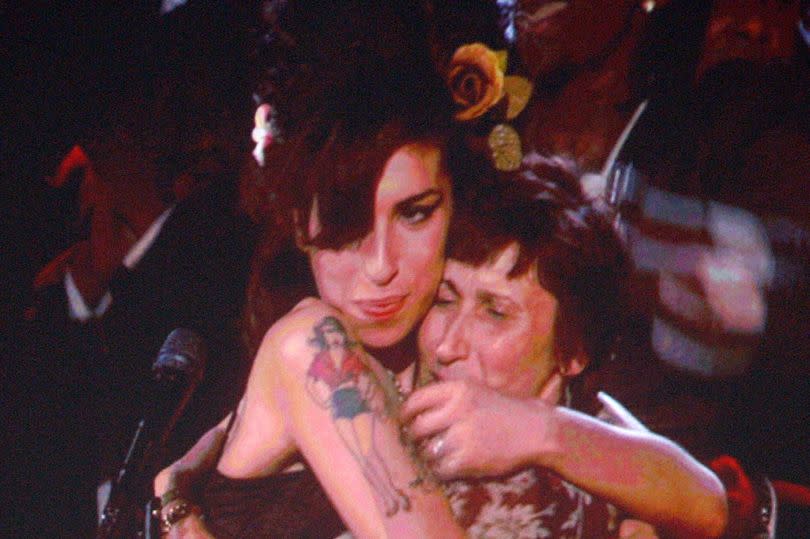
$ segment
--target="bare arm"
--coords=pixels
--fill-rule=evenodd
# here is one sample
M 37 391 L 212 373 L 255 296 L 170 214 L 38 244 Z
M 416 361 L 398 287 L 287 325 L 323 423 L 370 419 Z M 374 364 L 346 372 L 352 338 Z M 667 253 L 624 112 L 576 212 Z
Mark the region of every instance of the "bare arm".
M 727 510 L 724 489 L 716 476 L 673 442 L 655 434 L 616 427 L 570 409 L 551 405 L 539 399 L 525 400 L 510 398 L 482 386 L 465 382 L 448 382 L 431 385 L 414 392 L 403 407 L 403 421 L 410 421 L 411 435 L 425 441 L 425 455 L 435 461 L 437 474 L 443 478 L 492 474 L 497 475 L 522 466 L 532 465 L 551 469 L 578 486 L 619 506 L 634 516 L 676 536 L 697 537 L 719 536 L 725 528 Z
M 722 534 L 726 526 L 727 512 L 724 488 L 717 477 L 676 444 L 656 434 L 634 431 L 612 426 L 580 413 L 557 406 L 550 414 L 550 443 L 538 445 L 537 459 L 539 464 L 549 467 L 591 492 L 617 503 L 633 515 L 650 522 L 676 536 L 694 537 L 699 536 L 716 537 Z
M 215 459 L 219 454 L 226 437 L 226 428 L 232 414 L 228 414 L 221 422 L 208 431 L 179 459 L 159 472 L 154 481 L 154 492 L 156 496 L 160 496 L 174 488 L 179 488 L 187 493 L 189 489 L 193 489 L 198 478 L 213 469 L 216 464 Z
M 312 343 L 312 329 L 327 316 L 338 316 L 335 312 L 319 302 L 308 302 L 278 322 L 267 334 L 255 361 L 240 408 L 239 418 L 230 436 L 219 464 L 221 472 L 234 477 L 253 477 L 281 471 L 297 448 L 304 455 L 345 523 L 356 537 L 463 537 L 463 531 L 454 520 L 448 503 L 438 488 L 428 489 L 418 482 L 419 469 L 412 455 L 400 438 L 399 426 L 390 410 L 391 403 L 384 400 L 391 395 L 392 388 L 382 386 L 389 381 L 380 366 L 358 349 L 363 362 L 350 380 L 339 384 L 339 389 L 350 390 L 354 386 L 360 399 L 366 399 L 367 409 L 354 414 L 349 398 L 345 415 L 354 417 L 336 417 L 334 391 L 326 381 L 313 374 L 312 365 L 318 350 Z M 203 437 L 186 456 L 163 472 L 155 481 L 157 493 L 164 493 L 187 465 L 199 465 L 223 435 L 227 422 L 223 422 Z M 211 537 L 198 515 L 190 515 L 172 528 L 171 537 Z
M 156 496 L 162 497 L 174 489 L 177 493 L 177 499 L 184 499 L 193 502 L 196 497 L 194 492 L 198 485 L 200 479 L 216 465 L 216 459 L 226 439 L 226 431 L 231 413 L 218 424 L 203 435 L 185 455 L 159 472 L 154 481 L 154 492 Z M 171 527 L 167 537 L 171 539 L 190 538 L 213 538 L 206 528 L 198 512 L 189 515 Z M 173 503 L 169 502 L 164 510 Z
M 265 339 L 248 386 L 249 398 L 266 400 L 265 405 L 279 408 L 290 437 L 308 462 L 345 523 L 357 537 L 461 537 L 464 533 L 453 518 L 449 505 L 439 489 L 427 489 L 419 483 L 419 470 L 413 456 L 400 439 L 399 426 L 395 418 L 385 412 L 390 404 L 382 401 L 391 390 L 382 386 L 389 382 L 382 368 L 357 345 L 352 350 L 361 361 L 345 368 L 352 374 L 339 382 L 321 379 L 315 363 L 319 350 L 313 343 L 314 328 L 328 316 L 340 322 L 339 314 L 319 302 L 294 311 L 273 328 Z M 319 395 L 312 395 L 306 386 L 318 377 L 318 386 L 330 386 L 329 406 L 325 408 Z

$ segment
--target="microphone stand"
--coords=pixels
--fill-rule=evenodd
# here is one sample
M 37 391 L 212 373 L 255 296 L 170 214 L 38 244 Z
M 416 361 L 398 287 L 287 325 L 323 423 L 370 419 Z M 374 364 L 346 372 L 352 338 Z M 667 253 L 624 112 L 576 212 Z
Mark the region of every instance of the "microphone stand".
M 160 517 L 162 507 L 161 504 L 161 498 L 157 497 L 153 497 L 146 505 L 145 512 L 143 539 L 160 539 L 161 534 Z
M 160 512 L 159 499 L 156 504 L 152 501 L 143 509 L 144 500 L 151 500 L 151 490 L 150 479 L 154 476 L 169 437 L 197 385 L 202 379 L 205 360 L 205 346 L 200 337 L 189 329 L 175 329 L 170 334 L 161 348 L 157 360 L 152 367 L 155 382 L 154 393 L 149 399 L 143 418 L 139 422 L 123 463 L 113 483 L 97 529 L 96 539 L 103 539 L 129 537 L 143 537 L 144 531 L 141 526 L 145 524 L 148 534 L 154 529 L 154 504 Z
M 112 484 L 108 500 L 102 513 L 96 537 L 100 539 L 105 539 L 117 537 L 136 536 L 140 519 L 140 503 L 146 498 L 143 482 L 147 468 L 151 468 L 153 447 L 146 433 L 146 420 L 141 418 L 121 468 Z M 132 470 L 134 455 L 147 455 L 143 460 L 144 464 Z M 147 510 L 147 520 L 149 515 Z

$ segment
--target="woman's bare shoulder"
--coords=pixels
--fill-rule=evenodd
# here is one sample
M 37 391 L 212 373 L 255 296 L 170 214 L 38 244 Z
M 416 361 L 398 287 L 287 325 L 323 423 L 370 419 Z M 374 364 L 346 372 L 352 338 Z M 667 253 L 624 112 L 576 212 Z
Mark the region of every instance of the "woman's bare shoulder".
M 316 328 L 327 319 L 335 320 L 345 328 L 346 326 L 341 314 L 338 310 L 317 298 L 310 297 L 301 301 L 289 312 L 270 327 L 264 337 L 256 358 L 256 364 L 278 364 L 283 367 L 299 369 L 308 366 L 316 349 L 313 343 L 316 336 Z

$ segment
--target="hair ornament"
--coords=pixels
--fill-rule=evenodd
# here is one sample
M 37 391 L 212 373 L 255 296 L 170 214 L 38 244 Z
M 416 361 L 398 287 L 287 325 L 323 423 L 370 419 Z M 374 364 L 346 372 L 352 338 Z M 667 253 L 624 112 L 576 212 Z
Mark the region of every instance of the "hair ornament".
M 511 171 L 518 169 L 523 155 L 519 133 L 507 121 L 513 120 L 524 110 L 530 99 L 534 85 L 525 77 L 514 75 L 506 75 L 508 59 L 507 50 L 494 51 L 482 43 L 477 42 L 459 46 L 451 58 L 446 80 L 453 101 L 460 109 L 455 115 L 455 119 L 462 122 L 470 122 L 474 120 L 483 120 L 496 124 L 488 131 L 487 144 L 492 161 L 498 170 Z
M 511 120 L 517 117 L 526 107 L 533 91 L 533 84 L 525 77 L 514 75 L 505 76 L 504 83 L 504 87 L 506 95 L 508 99 L 507 104 L 506 119 Z
M 273 108 L 267 102 L 259 105 L 254 115 L 254 120 L 255 126 L 252 132 L 252 140 L 257 144 L 252 153 L 259 166 L 265 166 L 265 151 L 273 142 L 277 135 L 277 130 L 275 125 Z
M 520 137 L 516 130 L 511 125 L 504 123 L 500 123 L 493 127 L 488 136 L 487 143 L 493 163 L 496 169 L 503 171 L 512 171 L 517 170 L 520 166 L 523 154 Z
M 481 43 L 473 43 L 463 45 L 457 48 L 453 56 L 448 70 L 447 83 L 453 100 L 461 109 L 455 114 L 455 118 L 460 121 L 466 121 L 473 120 L 482 116 L 500 102 L 504 95 L 504 75 L 506 60 L 505 50 L 497 53 Z

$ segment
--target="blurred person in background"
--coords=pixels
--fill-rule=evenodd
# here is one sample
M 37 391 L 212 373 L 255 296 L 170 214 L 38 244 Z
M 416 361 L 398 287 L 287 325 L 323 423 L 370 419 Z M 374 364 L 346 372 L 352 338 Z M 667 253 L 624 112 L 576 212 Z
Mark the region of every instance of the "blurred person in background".
M 165 458 L 172 459 L 231 406 L 247 373 L 238 326 L 254 235 L 253 225 L 238 210 L 236 194 L 242 148 L 249 146 L 248 136 L 238 140 L 232 131 L 240 116 L 248 126 L 250 101 L 232 94 L 244 43 L 238 37 L 247 27 L 231 25 L 227 32 L 204 31 L 221 27 L 223 11 L 208 6 L 160 16 L 133 19 L 132 24 L 144 27 L 146 49 L 123 40 L 106 52 L 118 58 L 117 73 L 127 81 L 119 87 L 111 83 L 86 120 L 83 132 L 49 179 L 50 187 L 66 193 L 65 221 L 54 222 L 54 236 L 63 238 L 62 250 L 36 274 L 25 311 L 13 325 L 14 375 L 4 379 L 4 398 L 9 398 L 11 483 L 18 509 L 9 513 L 9 528 L 30 536 L 90 536 L 95 530 L 98 512 L 106 501 L 105 483 L 117 474 L 144 409 L 152 380 L 150 369 L 163 342 L 172 330 L 182 326 L 200 332 L 210 351 L 205 377 L 171 439 Z M 195 48 L 188 42 L 196 39 L 206 45 Z M 98 81 L 115 78 L 105 72 Z

